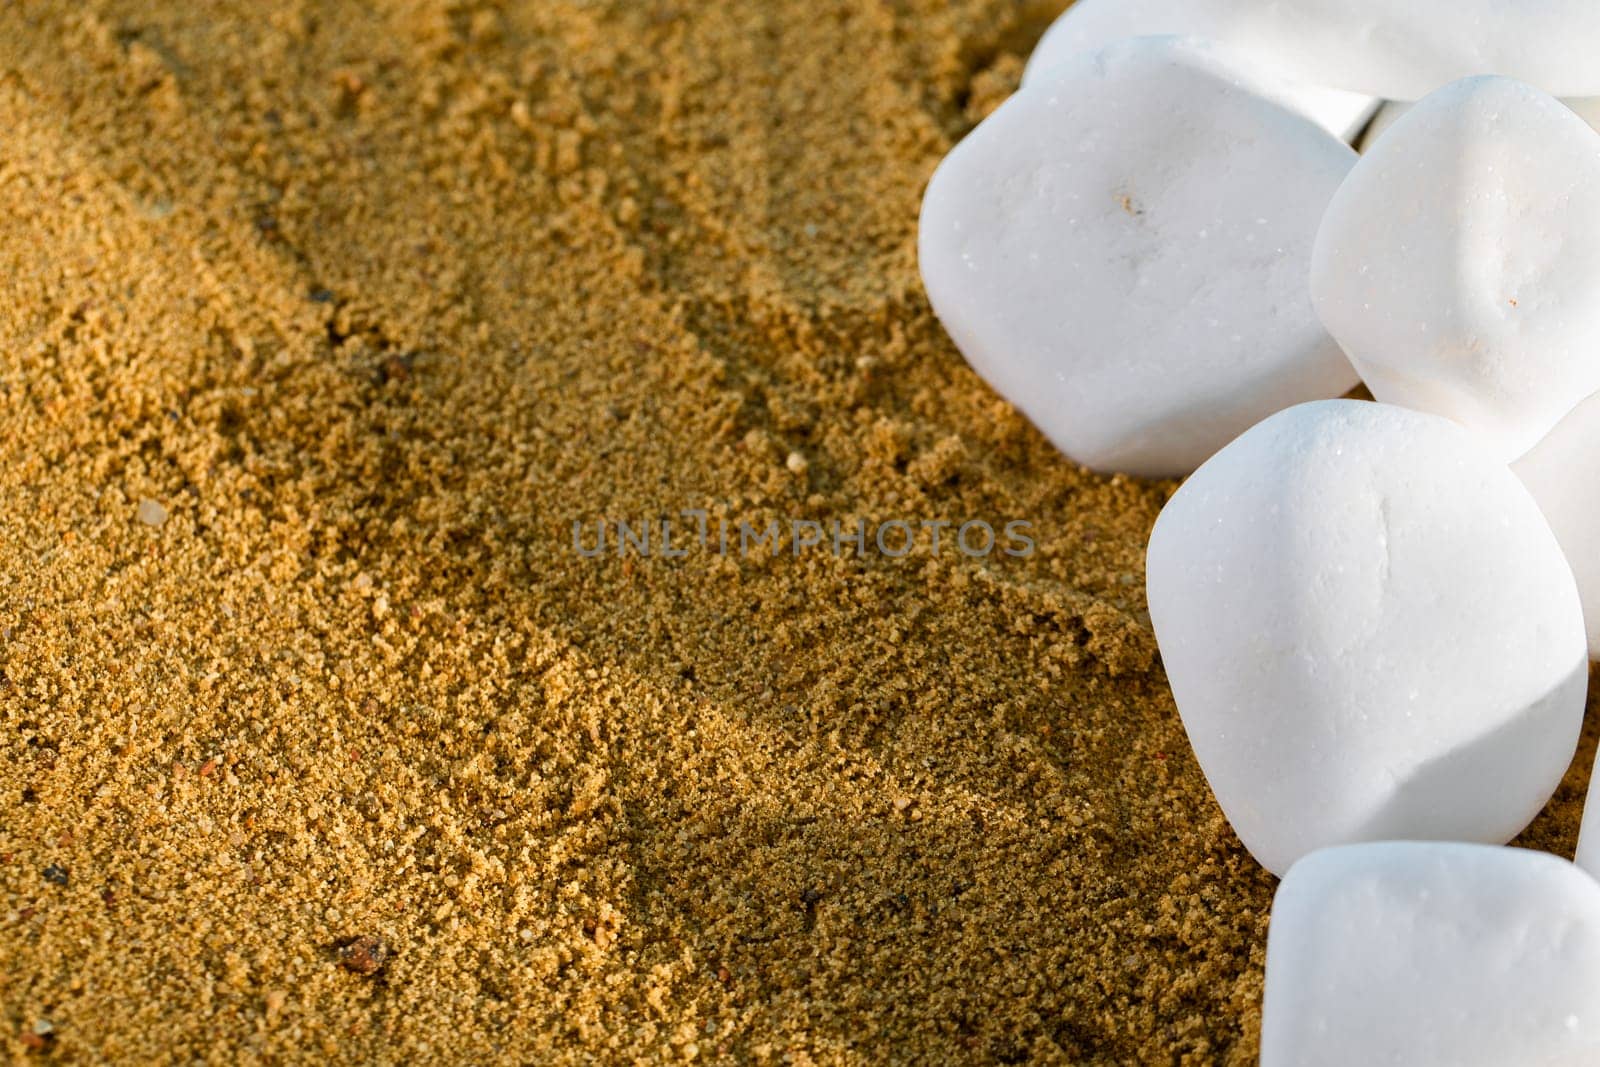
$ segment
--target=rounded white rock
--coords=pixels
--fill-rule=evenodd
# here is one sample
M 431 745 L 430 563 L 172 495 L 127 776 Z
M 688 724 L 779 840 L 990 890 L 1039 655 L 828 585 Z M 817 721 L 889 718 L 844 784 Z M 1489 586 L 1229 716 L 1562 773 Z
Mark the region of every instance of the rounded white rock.
M 1021 80 L 1024 88 L 1043 79 L 1050 70 L 1076 55 L 1134 37 L 1185 35 L 1192 0 L 1078 0 L 1050 26 L 1034 49 Z M 1294 83 L 1292 71 L 1281 73 L 1280 102 L 1315 122 L 1335 136 L 1348 142 L 1360 133 L 1381 103 L 1374 97 L 1316 85 Z M 1251 60 L 1269 67 L 1275 56 L 1251 56 Z
M 1256 860 L 1277 874 L 1317 848 L 1362 841 L 1411 838 L 1503 843 L 1519 832 L 1546 803 L 1575 752 L 1588 680 L 1583 620 L 1572 573 L 1530 494 L 1471 434 L 1447 420 L 1389 405 L 1345 400 L 1300 405 L 1264 421 L 1211 459 L 1169 500 L 1152 533 L 1146 566 L 1149 609 L 1172 691 L 1196 756 L 1224 813 Z
M 1600 234 L 1600 136 L 1563 103 L 1517 81 L 1487 76 L 1454 83 L 1415 105 L 1371 146 L 1330 203 L 1315 244 L 1310 285 L 1316 308 L 1377 399 L 1451 417 L 1483 435 L 1507 462 L 1531 448 L 1573 407 L 1600 388 L 1600 240 L 1577 239 L 1576 234 Z
M 1280 75 L 1303 85 L 1323 86 L 1378 98 L 1415 101 L 1452 80 L 1491 72 L 1530 82 L 1557 96 L 1600 96 L 1600 5 L 1591 0 L 1334 0 L 1296 0 L 1291 4 L 1266 0 L 1082 0 L 1082 10 L 1058 34 L 1065 39 L 1051 47 L 1074 51 L 1078 41 L 1106 41 L 1152 32 L 1148 27 L 1159 24 L 1161 32 L 1212 39 L 1270 60 Z
M 1348 392 L 1357 376 L 1315 316 L 1307 284 L 1310 249 L 1322 211 L 1356 158 L 1353 151 L 1303 118 L 1281 107 L 1210 45 L 1163 38 L 1141 38 L 1075 57 L 1035 85 L 1016 94 L 951 151 L 931 180 L 922 205 L 919 260 L 931 305 L 970 364 L 1070 457 L 1094 469 L 1157 477 L 1185 474 L 1258 419 L 1293 403 Z
M 1268 935 L 1260 1067 L 1349 1067 L 1356 1064 L 1404 1067 L 1502 1067 L 1507 1064 L 1588 1067 L 1600 1061 L 1600 885 L 1568 862 L 1540 852 L 1459 844 L 1381 843 L 1330 849 L 1308 856 L 1291 870 L 1276 893 Z

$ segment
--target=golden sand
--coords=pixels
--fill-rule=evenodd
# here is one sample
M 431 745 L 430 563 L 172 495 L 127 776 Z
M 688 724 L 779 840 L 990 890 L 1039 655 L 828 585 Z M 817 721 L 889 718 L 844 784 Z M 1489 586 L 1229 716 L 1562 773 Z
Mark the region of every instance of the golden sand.
M 1088 476 L 1064 460 L 969 371 L 930 313 L 914 265 L 921 187 L 947 148 L 1014 87 L 1029 47 L 1061 5 L 980 0 L 557 0 L 264 4 L 23 1 L 0 6 L 0 1046 L 61 1062 L 944 1062 L 1253 1063 L 1271 879 L 1239 848 L 1183 740 L 1144 612 L 1142 552 L 1170 486 Z M 572 548 L 573 522 L 675 518 L 685 508 L 759 528 L 772 519 L 1031 521 L 1033 557 L 768 551 L 586 558 Z M 1595 741 L 1592 729 L 1556 804 L 1523 843 L 1569 850 Z

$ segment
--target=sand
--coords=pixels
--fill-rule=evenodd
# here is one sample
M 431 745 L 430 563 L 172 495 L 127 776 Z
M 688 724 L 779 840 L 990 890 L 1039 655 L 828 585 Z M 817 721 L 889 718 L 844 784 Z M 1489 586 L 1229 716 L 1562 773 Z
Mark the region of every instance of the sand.
M 1183 737 L 1144 612 L 1142 550 L 1171 485 L 1091 476 L 1064 460 L 968 370 L 931 315 L 914 267 L 920 189 L 945 150 L 1016 85 L 1027 50 L 1061 5 L 982 0 L 807 0 L 678 5 L 657 0 L 235 4 L 21 1 L 0 9 L 0 1039 L 9 1053 L 64 1062 L 873 1062 L 1252 1063 L 1271 880 L 1243 852 L 1213 802 Z M 725 522 L 1031 522 L 1032 555 L 936 553 L 924 536 L 908 554 L 701 548 L 587 558 L 573 547 L 574 522 L 680 520 L 686 508 Z M 1569 852 L 1595 744 L 1591 728 L 1569 781 L 1524 843 Z

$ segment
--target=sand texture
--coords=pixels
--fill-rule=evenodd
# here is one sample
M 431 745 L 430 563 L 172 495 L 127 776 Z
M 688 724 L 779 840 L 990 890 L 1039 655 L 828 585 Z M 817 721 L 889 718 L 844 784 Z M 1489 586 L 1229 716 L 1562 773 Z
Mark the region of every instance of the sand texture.
M 1029 47 L 1061 5 L 977 0 L 552 0 L 289 3 L 12 0 L 0 10 L 0 1049 L 20 1060 L 72 1063 L 254 1062 L 1253 1063 L 1271 879 L 1240 849 L 1184 742 L 1143 608 L 1143 546 L 1171 485 L 1090 476 L 1063 459 L 968 370 L 930 313 L 915 267 L 920 190 L 944 151 L 1015 86 Z M 573 550 L 573 521 L 669 519 L 692 507 L 729 522 L 977 519 L 1033 523 L 1034 556 L 974 558 L 920 541 L 908 557 L 763 550 L 588 558 Z M 1572 776 L 1528 843 L 1569 851 L 1595 740 L 1590 731 Z

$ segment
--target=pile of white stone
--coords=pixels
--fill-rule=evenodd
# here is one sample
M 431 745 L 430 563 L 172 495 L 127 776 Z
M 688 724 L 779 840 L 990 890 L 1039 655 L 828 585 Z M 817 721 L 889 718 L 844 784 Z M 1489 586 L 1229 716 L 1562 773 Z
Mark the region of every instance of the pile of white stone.
M 1177 705 L 1200 764 L 1241 841 L 1263 865 L 1282 876 L 1268 942 L 1263 1064 L 1600 1064 L 1600 881 L 1600 814 L 1580 844 L 1578 863 L 1504 846 L 1544 807 L 1574 756 L 1585 704 L 1590 654 L 1600 656 L 1600 132 L 1600 1 L 1586 0 L 1081 0 L 1045 36 L 1018 92 L 951 152 L 928 185 L 919 233 L 922 271 L 934 308 L 972 366 L 1073 458 L 1094 469 L 1160 477 L 1191 475 L 1160 516 L 1148 551 L 1148 603 Z M 1342 399 L 1361 380 L 1377 402 Z

